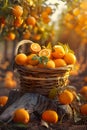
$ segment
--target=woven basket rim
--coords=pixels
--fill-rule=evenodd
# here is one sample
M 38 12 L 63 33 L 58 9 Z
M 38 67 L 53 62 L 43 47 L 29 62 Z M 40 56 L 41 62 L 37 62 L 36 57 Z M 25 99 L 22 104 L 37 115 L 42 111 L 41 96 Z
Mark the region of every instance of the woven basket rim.
M 68 65 L 64 67 L 54 68 L 40 68 L 36 67 L 30 68 L 26 66 L 24 66 L 16 65 L 16 68 L 22 68 L 26 70 L 36 71 L 40 72 L 38 71 L 42 72 L 40 71 L 44 72 L 42 71 L 52 71 L 50 70 L 55 71 L 59 71 L 57 70 L 62 71 L 67 71 L 72 70 L 74 66 L 72 65 Z

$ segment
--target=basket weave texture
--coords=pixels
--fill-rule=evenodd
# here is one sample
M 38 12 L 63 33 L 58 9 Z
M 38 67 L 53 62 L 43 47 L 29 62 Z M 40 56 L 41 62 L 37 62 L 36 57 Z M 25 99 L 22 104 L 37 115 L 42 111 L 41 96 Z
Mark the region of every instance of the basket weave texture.
M 62 67 L 53 69 L 43 68 L 29 68 L 25 66 L 22 66 L 15 64 L 15 66 L 17 70 L 17 71 L 19 74 L 20 85 L 20 89 L 21 93 L 32 92 L 30 93 L 34 92 L 32 93 L 38 93 L 45 96 L 48 96 L 50 91 L 55 87 L 58 88 L 58 87 L 62 87 L 66 86 L 68 82 L 68 78 L 70 74 L 70 69 L 71 71 L 72 67 L 73 66 L 69 65 L 65 67 Z M 18 51 L 21 45 L 23 45 L 25 43 L 32 43 L 32 42 L 28 40 L 24 40 L 20 42 L 19 42 L 16 48 L 16 52 L 15 55 L 19 53 Z

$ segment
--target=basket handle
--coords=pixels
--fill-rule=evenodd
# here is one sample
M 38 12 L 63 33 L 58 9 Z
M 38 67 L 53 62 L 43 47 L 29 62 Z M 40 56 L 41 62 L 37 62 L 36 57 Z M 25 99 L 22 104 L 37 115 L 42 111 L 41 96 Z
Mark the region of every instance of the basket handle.
M 34 43 L 30 40 L 23 40 L 19 42 L 18 43 L 15 50 L 15 55 L 17 55 L 20 45 L 21 47 L 23 44 L 27 44 L 27 43 L 31 44 Z

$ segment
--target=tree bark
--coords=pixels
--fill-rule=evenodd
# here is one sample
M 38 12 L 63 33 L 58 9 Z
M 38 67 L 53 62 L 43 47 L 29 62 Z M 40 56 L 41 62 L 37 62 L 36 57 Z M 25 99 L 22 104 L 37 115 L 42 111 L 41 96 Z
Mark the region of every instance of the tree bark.
M 4 42 L 4 52 L 3 57 L 4 55 L 3 59 L 3 63 L 5 61 L 8 61 L 8 44 L 6 40 Z

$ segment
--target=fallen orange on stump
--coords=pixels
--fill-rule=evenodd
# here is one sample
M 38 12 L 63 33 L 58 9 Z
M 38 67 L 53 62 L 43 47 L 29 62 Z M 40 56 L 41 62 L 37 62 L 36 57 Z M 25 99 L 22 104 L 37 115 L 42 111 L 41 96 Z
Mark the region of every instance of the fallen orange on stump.
M 47 122 L 50 123 L 57 123 L 58 119 L 58 115 L 56 111 L 52 110 L 47 110 L 43 112 L 42 115 L 42 119 Z
M 13 118 L 14 122 L 26 124 L 28 123 L 30 119 L 30 115 L 29 115 L 28 111 L 23 108 L 21 108 L 17 109 L 14 113 L 14 114 Z

